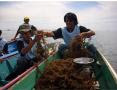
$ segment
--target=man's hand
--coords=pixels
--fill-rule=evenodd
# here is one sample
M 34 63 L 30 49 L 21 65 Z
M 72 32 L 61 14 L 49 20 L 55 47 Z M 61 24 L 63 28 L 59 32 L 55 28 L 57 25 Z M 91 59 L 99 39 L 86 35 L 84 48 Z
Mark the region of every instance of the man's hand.
M 43 32 L 43 36 L 44 35 L 48 37 L 53 37 L 54 36 L 53 32 Z
M 11 41 L 15 41 L 16 39 L 17 38 L 12 38 Z
M 84 32 L 79 35 L 84 38 L 89 38 L 94 35 L 95 35 L 95 32 L 91 31 L 87 31 L 89 32 Z
M 41 34 L 37 34 L 35 37 L 34 41 L 36 42 L 42 39 L 43 37 L 43 35 Z
M 87 37 L 87 32 L 84 32 L 80 34 L 80 37 L 85 38 Z

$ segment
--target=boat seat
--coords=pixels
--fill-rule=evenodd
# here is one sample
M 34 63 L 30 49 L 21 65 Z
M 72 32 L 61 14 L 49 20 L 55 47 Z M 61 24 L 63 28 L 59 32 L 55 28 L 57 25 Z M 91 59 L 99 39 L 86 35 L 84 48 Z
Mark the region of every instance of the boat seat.
M 10 42 L 12 43 L 8 44 L 8 52 L 11 53 L 15 51 L 17 51 L 17 41 L 13 41 L 15 42 Z

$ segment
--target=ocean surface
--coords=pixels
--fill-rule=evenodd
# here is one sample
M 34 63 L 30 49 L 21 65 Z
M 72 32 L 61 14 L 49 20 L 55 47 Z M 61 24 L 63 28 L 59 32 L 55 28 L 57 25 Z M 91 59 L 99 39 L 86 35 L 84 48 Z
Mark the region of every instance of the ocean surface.
M 116 41 L 117 37 L 117 31 L 113 30 L 113 31 L 102 30 L 104 31 L 99 30 L 101 31 L 96 31 L 96 35 L 93 37 L 94 43 L 96 46 L 103 54 L 107 59 L 112 66 L 115 70 L 117 73 L 117 39 Z M 14 30 L 5 30 L 7 31 L 3 31 L 3 37 L 7 40 L 8 40 L 12 39 L 15 35 L 16 31 Z M 54 43 L 54 40 L 53 41 Z
M 115 30 L 111 31 L 107 30 L 109 31 L 104 30 L 106 31 L 100 31 L 96 32 L 96 42 L 97 46 L 99 49 L 107 59 L 114 69 L 115 69 L 115 70 L 117 74 L 117 31 Z

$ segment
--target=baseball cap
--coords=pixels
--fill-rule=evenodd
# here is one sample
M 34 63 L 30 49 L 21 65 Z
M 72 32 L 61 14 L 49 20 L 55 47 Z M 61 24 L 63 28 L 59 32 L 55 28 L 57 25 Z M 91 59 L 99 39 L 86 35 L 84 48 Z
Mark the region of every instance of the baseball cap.
M 30 29 L 21 29 L 20 32 L 23 33 L 31 31 Z

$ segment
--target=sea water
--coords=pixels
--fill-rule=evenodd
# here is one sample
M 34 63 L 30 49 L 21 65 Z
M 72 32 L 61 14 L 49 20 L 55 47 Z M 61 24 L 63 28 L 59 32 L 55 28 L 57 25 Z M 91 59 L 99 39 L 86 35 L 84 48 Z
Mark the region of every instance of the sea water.
M 96 31 L 96 35 L 93 37 L 92 38 L 94 42 L 94 43 L 96 46 L 103 54 L 107 59 L 112 66 L 115 70 L 117 73 L 117 39 L 116 41 L 117 37 L 117 31 L 113 30 L 111 31 L 107 30 L 109 31 L 105 30 L 100 31 L 102 30 L 98 31 Z M 3 31 L 3 32 L 2 36 L 9 41 L 10 40 L 15 36 L 16 30 L 7 30 Z M 62 40 L 55 40 L 52 38 L 50 38 L 46 40 L 50 43 L 51 42 L 60 42 Z M 57 43 L 59 44 L 61 43 Z

